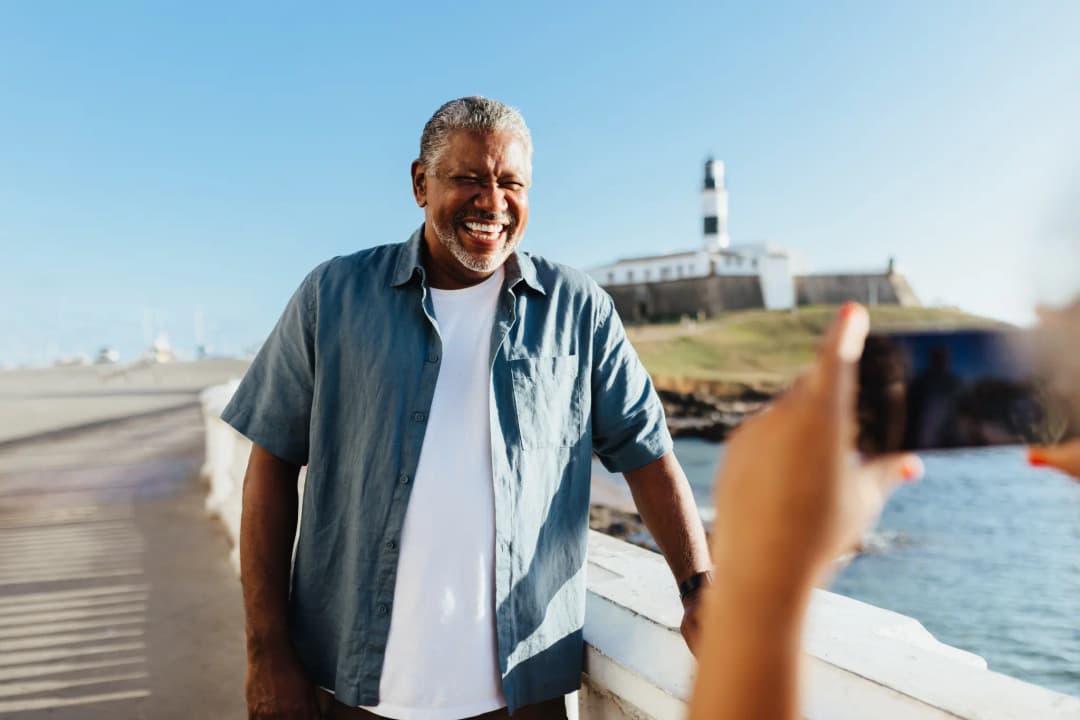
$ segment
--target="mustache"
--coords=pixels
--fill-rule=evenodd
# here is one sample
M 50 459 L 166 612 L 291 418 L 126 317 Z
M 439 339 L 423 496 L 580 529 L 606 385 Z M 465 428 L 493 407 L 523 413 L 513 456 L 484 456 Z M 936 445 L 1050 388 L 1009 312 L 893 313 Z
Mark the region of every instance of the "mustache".
M 516 218 L 508 213 L 495 213 L 476 210 L 464 210 L 456 213 L 453 218 L 455 223 L 462 223 L 468 220 L 491 223 L 496 223 L 506 225 L 516 225 Z

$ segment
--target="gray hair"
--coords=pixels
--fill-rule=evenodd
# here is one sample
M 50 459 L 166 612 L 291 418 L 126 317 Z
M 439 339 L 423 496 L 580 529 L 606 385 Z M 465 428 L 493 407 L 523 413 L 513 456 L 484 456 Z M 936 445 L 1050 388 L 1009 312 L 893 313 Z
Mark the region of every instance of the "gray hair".
M 496 132 L 507 131 L 517 136 L 525 146 L 531 172 L 532 143 L 530 132 L 520 112 L 514 108 L 495 100 L 478 96 L 471 96 L 452 100 L 442 105 L 425 124 L 421 137 L 419 162 L 430 171 L 434 171 L 449 143 L 450 132 L 458 130 Z

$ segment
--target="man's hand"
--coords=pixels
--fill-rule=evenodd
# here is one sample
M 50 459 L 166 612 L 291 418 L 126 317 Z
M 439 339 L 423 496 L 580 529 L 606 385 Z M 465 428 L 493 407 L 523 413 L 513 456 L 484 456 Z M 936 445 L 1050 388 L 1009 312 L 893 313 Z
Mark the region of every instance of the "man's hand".
M 249 720 L 317 720 L 321 717 L 316 698 L 316 689 L 291 651 L 279 651 L 254 660 L 249 660 L 245 688 Z
M 684 614 L 680 629 L 682 635 L 692 654 L 697 655 L 697 641 L 700 634 L 701 600 L 706 588 L 702 587 L 687 596 L 683 601 Z

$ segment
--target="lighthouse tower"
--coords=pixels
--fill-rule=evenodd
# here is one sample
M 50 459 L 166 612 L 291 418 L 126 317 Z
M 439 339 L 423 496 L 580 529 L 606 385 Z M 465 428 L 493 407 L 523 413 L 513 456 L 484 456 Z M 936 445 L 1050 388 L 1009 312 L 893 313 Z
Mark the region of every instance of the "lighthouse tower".
M 728 198 L 724 183 L 724 163 L 709 157 L 705 164 L 704 186 L 702 191 L 704 250 L 712 252 L 729 247 L 730 242 L 727 228 Z

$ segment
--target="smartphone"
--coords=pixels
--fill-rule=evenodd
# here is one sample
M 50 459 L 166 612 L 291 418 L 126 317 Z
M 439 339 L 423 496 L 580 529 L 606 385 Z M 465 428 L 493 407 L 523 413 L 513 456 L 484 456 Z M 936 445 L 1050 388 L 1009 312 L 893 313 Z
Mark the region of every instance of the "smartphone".
M 1045 444 L 1059 441 L 1067 426 L 1066 409 L 1050 394 L 1049 383 L 1040 377 L 1033 333 L 1014 329 L 977 329 L 965 330 L 870 333 L 859 365 L 858 424 L 858 449 L 865 454 L 904 451 L 1019 444 Z

